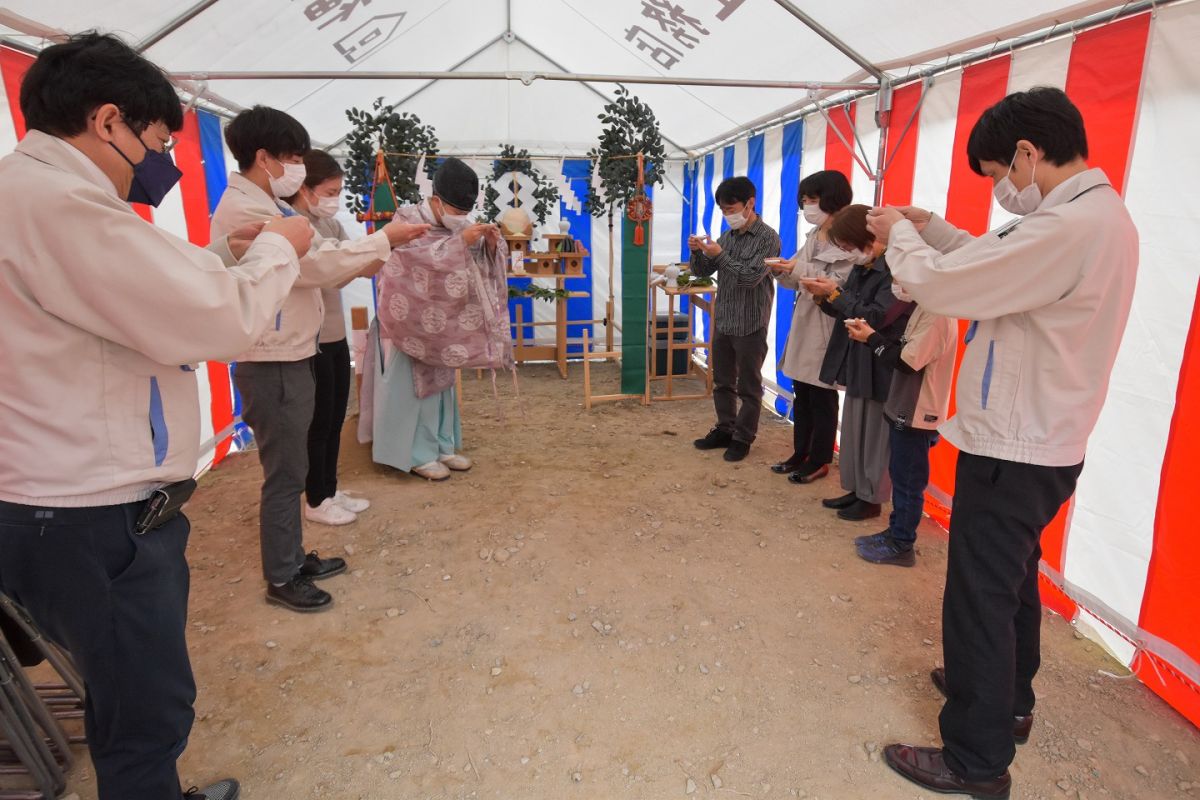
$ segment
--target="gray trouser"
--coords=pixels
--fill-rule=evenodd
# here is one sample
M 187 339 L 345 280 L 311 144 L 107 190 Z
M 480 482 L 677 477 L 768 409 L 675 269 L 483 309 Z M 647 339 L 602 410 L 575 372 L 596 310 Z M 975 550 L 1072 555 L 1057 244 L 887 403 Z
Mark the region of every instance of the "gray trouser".
M 884 415 L 884 404 L 870 399 L 854 397 L 846 394 L 842 422 L 839 465 L 842 489 L 855 493 L 860 500 L 872 503 L 881 504 L 890 498 L 891 484 L 888 472 L 890 449 L 890 427 Z
M 307 438 L 314 411 L 315 382 L 311 358 L 294 362 L 240 362 L 235 369 L 235 384 L 242 397 L 242 417 L 252 430 L 258 447 L 264 476 L 260 505 L 260 535 L 263 575 L 270 583 L 281 584 L 290 580 L 297 574 L 304 559 L 301 501 L 308 468 Z
M 767 327 L 747 335 L 735 336 L 714 332 L 712 343 L 713 400 L 717 416 L 717 428 L 732 435 L 734 440 L 751 445 L 755 440 L 761 414 L 763 393 L 762 368 L 767 352 Z

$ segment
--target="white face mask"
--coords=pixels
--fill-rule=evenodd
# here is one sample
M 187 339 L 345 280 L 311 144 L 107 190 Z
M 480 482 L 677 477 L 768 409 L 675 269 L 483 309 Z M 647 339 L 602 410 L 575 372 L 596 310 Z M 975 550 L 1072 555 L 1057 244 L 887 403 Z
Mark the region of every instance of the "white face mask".
M 874 260 L 874 254 L 871 252 L 853 251 L 853 256 L 852 260 L 855 265 L 864 265 Z
M 814 260 L 826 263 L 835 263 L 841 261 L 852 260 L 853 254 L 835 246 L 830 245 L 816 253 Z
M 899 283 L 893 282 L 891 288 L 893 294 L 900 302 L 911 302 L 912 298 L 903 288 Z
M 810 203 L 803 206 L 803 216 L 806 222 L 818 226 L 823 224 L 828 219 L 829 214 L 821 210 L 818 203 Z
M 1018 149 L 1010 163 L 1008 174 L 994 186 L 994 195 L 1000 206 L 1010 213 L 1022 216 L 1029 214 L 1036 210 L 1042 201 L 1042 196 L 1039 188 L 1034 180 L 1036 173 L 1036 161 L 1033 167 L 1030 183 L 1025 189 L 1017 190 L 1011 178 L 1012 169 L 1020 152 Z
M 306 168 L 304 164 L 296 164 L 279 162 L 283 168 L 283 175 L 277 178 L 268 173 L 269 184 L 273 194 L 278 200 L 295 195 L 300 189 L 306 177 Z
M 747 219 L 746 212 L 739 212 L 737 213 L 724 215 L 724 220 L 730 229 L 737 230 L 745 226 Z
M 440 222 L 441 226 L 455 233 L 459 232 L 472 223 L 467 215 L 454 215 L 447 213 L 445 204 L 439 199 Z M 429 207 L 432 215 L 432 203 L 430 202 Z
M 318 218 L 331 218 L 335 216 L 339 208 L 339 198 L 335 196 L 318 197 L 316 204 L 310 204 L 309 209 L 312 215 Z

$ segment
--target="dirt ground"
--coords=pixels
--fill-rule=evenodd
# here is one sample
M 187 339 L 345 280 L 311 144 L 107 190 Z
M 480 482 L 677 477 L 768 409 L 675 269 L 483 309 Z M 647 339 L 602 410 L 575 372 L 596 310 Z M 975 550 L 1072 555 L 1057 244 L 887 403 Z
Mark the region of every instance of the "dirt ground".
M 437 485 L 374 466 L 347 426 L 342 487 L 364 493 L 374 505 L 351 527 L 306 529 L 306 546 L 348 558 L 351 572 L 323 583 L 336 599 L 332 611 L 306 617 L 264 603 L 257 538 L 258 463 L 253 453 L 233 457 L 206 477 L 192 503 L 190 644 L 199 687 L 196 727 L 180 767 L 186 785 L 232 774 L 242 781 L 245 800 L 498 798 L 509 799 L 804 798 L 838 800 L 923 797 L 880 762 L 880 747 L 894 740 L 935 744 L 940 703 L 927 671 L 940 662 L 940 610 L 947 542 L 935 526 L 923 528 L 916 569 L 872 566 L 855 558 L 851 538 L 880 529 L 879 522 L 841 523 L 818 500 L 840 493 L 835 476 L 808 487 L 793 487 L 766 467 L 790 453 L 790 428 L 765 414 L 759 439 L 747 461 L 733 466 L 690 445 L 712 422 L 707 401 L 610 405 L 583 412 L 581 367 L 562 382 L 551 366 L 522 369 L 522 414 L 504 380 L 498 406 L 487 382 L 466 381 L 464 421 L 466 452 L 478 462 L 472 472 Z M 1109 677 L 1126 671 L 1059 617 L 1046 615 L 1036 728 L 1013 767 L 1014 799 L 1200 797 L 1200 735 L 1136 680 Z M 86 758 L 70 785 L 84 800 L 96 797 Z M 615 391 L 615 370 L 600 369 L 599 391 Z

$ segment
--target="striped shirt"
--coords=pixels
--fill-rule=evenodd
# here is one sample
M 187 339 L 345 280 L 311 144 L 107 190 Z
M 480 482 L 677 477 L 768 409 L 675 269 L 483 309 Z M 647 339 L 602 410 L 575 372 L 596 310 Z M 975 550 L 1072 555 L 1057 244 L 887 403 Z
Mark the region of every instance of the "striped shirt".
M 723 251 L 713 259 L 698 251 L 691 253 L 690 270 L 695 276 L 706 277 L 715 274 L 719 289 L 714 314 L 715 331 L 730 336 L 745 336 L 768 326 L 774 295 L 774 282 L 769 275 L 770 271 L 763 259 L 778 257 L 782 248 L 778 234 L 759 217 L 749 227 L 738 231 L 728 230 L 717 239 Z

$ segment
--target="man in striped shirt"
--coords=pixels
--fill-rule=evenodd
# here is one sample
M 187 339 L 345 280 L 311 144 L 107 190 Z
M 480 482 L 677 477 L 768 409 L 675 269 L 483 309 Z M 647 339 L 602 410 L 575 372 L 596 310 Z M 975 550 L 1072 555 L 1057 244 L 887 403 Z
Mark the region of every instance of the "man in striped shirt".
M 709 236 L 690 236 L 688 243 L 691 251 L 690 270 L 695 276 L 706 277 L 715 274 L 718 290 L 713 317 L 714 330 L 711 353 L 717 425 L 704 437 L 694 441 L 695 447 L 702 450 L 725 448 L 724 460 L 734 463 L 745 458 L 757 433 L 763 393 L 762 368 L 767 352 L 767 335 L 775 285 L 763 260 L 780 256 L 781 243 L 777 232 L 764 223 L 756 211 L 756 188 L 749 178 L 740 176 L 724 180 L 715 190 L 715 198 L 729 228 L 715 243 Z

